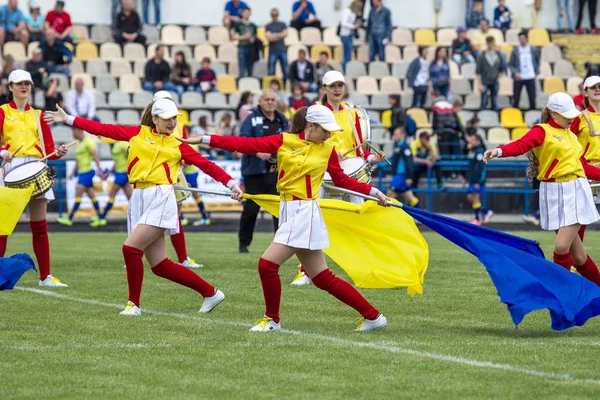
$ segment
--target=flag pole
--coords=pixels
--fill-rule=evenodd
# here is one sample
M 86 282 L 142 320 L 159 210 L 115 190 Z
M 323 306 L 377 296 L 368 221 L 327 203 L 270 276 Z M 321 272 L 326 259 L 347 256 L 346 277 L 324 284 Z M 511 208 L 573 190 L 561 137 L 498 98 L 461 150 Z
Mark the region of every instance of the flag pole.
M 367 195 L 347 189 L 341 188 L 323 183 L 322 186 L 324 188 L 346 194 L 355 196 L 360 197 L 366 200 L 372 200 L 378 203 L 379 199 L 373 196 Z M 403 208 L 403 204 L 399 202 L 395 202 L 389 201 L 387 205 L 399 208 Z
M 205 189 L 188 187 L 176 186 L 172 187 L 176 190 L 180 190 L 185 191 L 196 192 L 200 193 L 205 194 L 217 195 L 230 197 L 233 192 L 214 191 Z

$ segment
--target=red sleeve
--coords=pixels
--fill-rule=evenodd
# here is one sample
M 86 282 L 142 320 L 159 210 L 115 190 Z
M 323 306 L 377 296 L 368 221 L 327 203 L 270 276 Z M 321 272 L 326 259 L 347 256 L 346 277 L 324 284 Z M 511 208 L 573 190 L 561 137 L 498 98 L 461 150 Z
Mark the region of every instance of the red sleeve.
M 210 142 L 209 146 L 221 149 L 230 152 L 239 152 L 244 154 L 267 153 L 275 154 L 281 146 L 283 142 L 283 136 L 279 134 L 259 138 L 251 137 L 221 136 L 214 135 L 210 137 Z
M 575 118 L 572 122 L 570 129 L 575 135 L 579 135 L 580 131 L 580 126 L 581 118 L 577 117 L 579 118 Z
M 356 114 L 355 112 L 355 126 L 357 133 L 359 139 L 361 143 L 365 143 L 364 142 L 362 134 L 362 128 L 360 124 L 360 119 L 357 112 Z M 366 161 L 370 154 L 372 154 L 363 148 L 360 148 L 359 151 L 362 152 L 363 157 Z M 355 144 L 358 145 L 358 143 Z
M 81 129 L 94 135 L 110 138 L 119 141 L 128 141 L 139 133 L 141 126 L 122 126 L 107 124 L 103 124 L 92 120 L 76 117 L 73 123 L 73 127 Z
M 40 122 L 45 149 L 46 154 L 50 154 L 55 151 L 55 147 L 51 129 L 47 122 L 45 121 L 43 112 L 40 112 Z M 57 154 L 48 158 L 51 160 L 56 160 L 60 158 Z
M 330 175 L 334 184 L 336 186 L 350 190 L 364 194 L 369 195 L 372 188 L 372 185 L 360 182 L 355 179 L 350 177 L 345 174 L 339 163 L 337 152 L 333 149 L 328 162 L 327 171 Z
M 71 27 L 72 25 L 72 23 L 70 15 L 68 13 L 64 13 L 66 14 L 65 24 L 65 28 Z
M 535 125 L 531 130 L 520 139 L 503 146 L 498 147 L 502 150 L 502 157 L 513 157 L 525 154 L 528 151 L 542 144 L 545 138 L 545 132 L 543 128 L 539 125 Z
M 179 147 L 184 162 L 189 165 L 193 165 L 197 167 L 205 173 L 225 186 L 230 181 L 234 179 L 218 166 L 201 155 L 186 143 L 182 143 Z
M 0 109 L 0 143 L 2 143 L 2 138 L 3 140 L 2 133 L 4 121 L 4 111 L 1 107 Z M 0 151 L 5 150 L 7 150 L 6 146 L 0 145 Z
M 597 167 L 591 164 L 586 160 L 584 156 L 583 155 L 580 159 L 580 160 L 584 169 L 587 178 L 596 181 L 600 181 L 600 168 Z
M 185 126 L 183 126 L 182 131 L 182 137 L 186 139 L 190 136 L 188 134 L 187 131 L 187 127 Z

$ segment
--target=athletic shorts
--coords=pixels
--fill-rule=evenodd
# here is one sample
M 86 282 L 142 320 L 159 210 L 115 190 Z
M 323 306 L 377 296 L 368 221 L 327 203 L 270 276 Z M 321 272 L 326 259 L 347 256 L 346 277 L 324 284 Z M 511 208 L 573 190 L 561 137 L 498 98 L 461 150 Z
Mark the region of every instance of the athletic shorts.
M 93 187 L 93 179 L 95 175 L 95 170 L 91 170 L 83 173 L 78 173 L 77 178 L 79 179 L 78 180 L 77 184 L 83 186 L 87 188 L 89 188 Z
M 113 172 L 114 180 L 114 184 L 121 186 L 125 186 L 129 182 L 128 180 L 128 176 L 127 172 Z

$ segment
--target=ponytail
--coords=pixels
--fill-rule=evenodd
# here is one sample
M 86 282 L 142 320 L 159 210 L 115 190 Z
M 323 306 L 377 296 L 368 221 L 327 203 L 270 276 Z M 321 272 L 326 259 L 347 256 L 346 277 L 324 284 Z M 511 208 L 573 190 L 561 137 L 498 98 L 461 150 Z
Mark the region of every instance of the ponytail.
M 548 123 L 551 119 L 551 111 L 547 108 L 549 107 L 545 107 L 542 111 L 540 119 L 541 124 L 542 123 Z
M 527 157 L 529 161 L 529 166 L 527 169 L 527 175 L 529 179 L 533 181 L 537 176 L 539 172 L 539 161 L 535 155 L 532 150 L 531 150 L 527 152 Z
M 586 110 L 589 106 L 590 105 L 589 98 L 588 96 L 584 96 L 584 102 L 585 108 Z
M 290 129 L 290 133 L 299 134 L 304 131 L 307 125 L 306 117 L 307 113 L 307 107 L 301 107 L 295 113 L 292 120 L 292 124 Z
M 148 126 L 152 128 L 153 129 L 156 127 L 152 119 L 152 115 L 151 112 L 154 102 L 150 102 L 145 108 L 142 114 L 141 121 L 141 125 Z
M 324 94 L 321 100 L 321 104 L 324 105 L 326 105 L 328 100 L 327 98 L 327 94 Z

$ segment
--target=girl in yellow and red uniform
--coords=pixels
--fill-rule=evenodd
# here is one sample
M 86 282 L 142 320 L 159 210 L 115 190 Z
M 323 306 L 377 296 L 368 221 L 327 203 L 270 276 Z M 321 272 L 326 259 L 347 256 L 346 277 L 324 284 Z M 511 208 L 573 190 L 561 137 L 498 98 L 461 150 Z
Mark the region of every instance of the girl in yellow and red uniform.
M 600 76 L 590 76 L 583 83 L 585 109 L 580 116 L 574 119 L 570 129 L 576 135 L 583 149 L 583 155 L 588 162 L 593 165 L 600 165 Z M 579 231 L 579 237 L 583 242 L 586 225 L 582 225 Z M 590 128 L 590 121 L 593 126 Z
M 14 70 L 9 76 L 9 89 L 12 93 L 14 99 L 10 103 L 0 106 L 0 127 L 1 131 L 0 156 L 5 163 L 4 168 L 4 174 L 23 164 L 36 161 L 55 151 L 59 152 L 49 159 L 58 159 L 65 155 L 67 151 L 65 146 L 54 147 L 54 143 L 50 128 L 43 118 L 43 112 L 32 109 L 28 103 L 28 99 L 31 94 L 33 83 L 30 73 L 22 70 Z M 33 248 L 38 265 L 40 276 L 39 286 L 58 287 L 68 286 L 50 274 L 50 254 L 46 215 L 47 201 L 54 200 L 54 193 L 50 190 L 39 198 L 32 198 L 28 205 L 30 212 L 30 224 Z M 0 257 L 4 257 L 6 250 L 8 237 L 3 235 L 0 238 Z M 38 132 L 38 126 L 41 126 L 41 141 Z M 0 173 L 0 184 L 3 184 L 2 177 Z M 13 159 L 11 154 L 16 152 Z
M 129 235 L 123 247 L 123 253 L 127 270 L 129 297 L 125 310 L 120 315 L 140 315 L 140 297 L 144 271 L 142 258 L 145 254 L 154 274 L 188 287 L 200 293 L 205 299 L 199 312 L 209 312 L 224 299 L 224 294 L 212 286 L 190 270 L 169 260 L 166 256 L 164 235 L 176 234 L 179 228 L 177 207 L 173 187 L 178 175 L 181 161 L 195 165 L 217 181 L 230 188 L 235 193 L 231 196 L 237 200 L 241 195 L 241 191 L 232 178 L 220 168 L 197 153 L 189 145 L 178 143 L 173 134 L 176 128 L 178 111 L 174 102 L 167 99 L 161 99 L 153 103 L 151 112 L 153 117 L 151 126 L 118 126 L 98 123 L 94 121 L 68 115 L 59 107 L 57 112 L 48 112 L 47 119 L 49 123 L 58 123 L 65 122 L 69 125 L 103 137 L 129 142 L 128 168 L 129 180 L 134 188 L 128 209 L 128 229 Z
M 542 111 L 541 123 L 533 127 L 523 138 L 493 150 L 485 151 L 484 161 L 497 157 L 514 157 L 531 151 L 533 155 L 531 170 L 540 182 L 540 219 L 542 230 L 553 230 L 557 232 L 553 257 L 555 263 L 570 270 L 572 260 L 578 272 L 584 277 L 600 286 L 600 272 L 586 251 L 577 233 L 581 225 L 587 225 L 600 219 L 594 203 L 588 179 L 600 180 L 600 169 L 588 163 L 583 156 L 583 150 L 576 137 L 569 129 L 573 119 L 580 114 L 570 96 L 565 93 L 557 93 L 550 96 L 547 107 Z
M 201 143 L 232 152 L 236 151 L 246 154 L 263 152 L 277 155 L 278 171 L 277 189 L 281 196 L 279 226 L 274 239 L 259 261 L 258 268 L 263 289 L 266 306 L 264 317 L 258 320 L 251 330 L 260 332 L 280 330 L 279 310 L 282 289 L 278 272 L 280 265 L 295 254 L 305 266 L 315 285 L 358 311 L 363 317 L 356 330 L 363 331 L 385 327 L 387 321 L 354 287 L 334 275 L 327 267 L 322 249 L 329 247 L 328 232 L 316 199 L 326 171 L 330 174 L 335 185 L 362 193 L 377 196 L 380 204 L 385 205 L 389 199 L 370 184 L 361 183 L 345 175 L 340 167 L 336 149 L 328 139 L 331 133 L 340 130 L 331 111 L 323 105 L 314 105 L 307 109 L 302 107 L 294 117 L 291 132 L 258 138 L 203 136 L 182 141 L 197 144 Z

